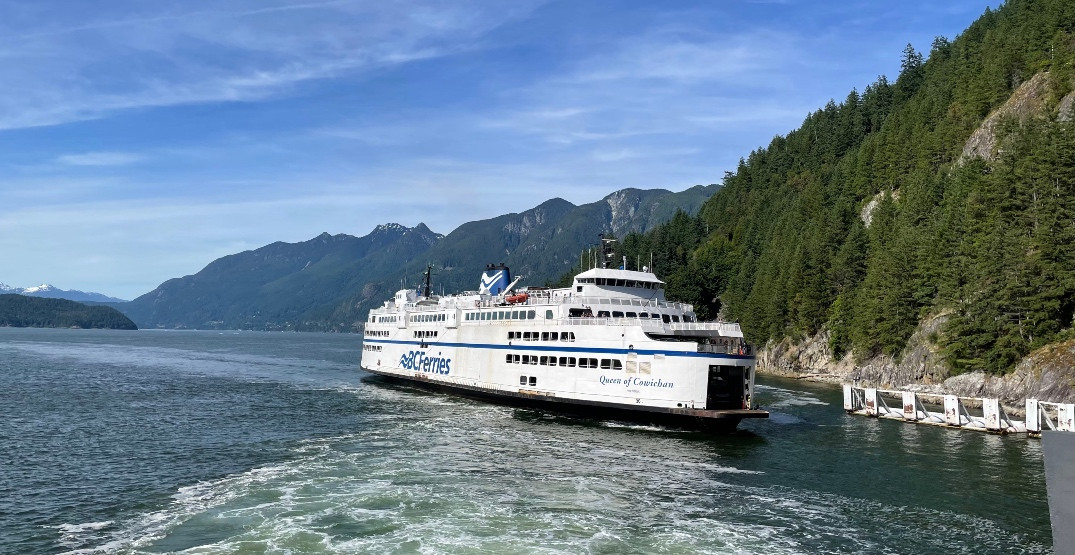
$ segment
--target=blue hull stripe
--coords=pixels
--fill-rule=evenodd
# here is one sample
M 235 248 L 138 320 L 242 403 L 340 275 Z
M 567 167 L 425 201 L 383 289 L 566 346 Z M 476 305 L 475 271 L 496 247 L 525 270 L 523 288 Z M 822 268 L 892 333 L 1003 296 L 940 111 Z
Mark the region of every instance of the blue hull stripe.
M 674 357 L 752 359 L 750 355 L 711 353 L 641 349 L 611 348 L 593 348 L 520 344 L 516 345 L 471 343 L 439 342 L 432 341 L 428 342 L 364 338 L 364 343 L 373 344 L 386 344 L 405 345 L 430 348 L 441 347 L 522 351 L 587 353 L 602 354 L 622 354 L 635 353 L 641 355 L 662 355 Z

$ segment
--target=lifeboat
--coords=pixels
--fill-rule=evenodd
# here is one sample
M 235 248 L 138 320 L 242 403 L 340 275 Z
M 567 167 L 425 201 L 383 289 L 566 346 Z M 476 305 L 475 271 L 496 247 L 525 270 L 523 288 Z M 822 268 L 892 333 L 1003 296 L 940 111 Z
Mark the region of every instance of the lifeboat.
M 512 304 L 517 304 L 526 302 L 530 296 L 526 293 L 517 293 L 519 294 L 509 295 L 505 297 L 505 301 Z

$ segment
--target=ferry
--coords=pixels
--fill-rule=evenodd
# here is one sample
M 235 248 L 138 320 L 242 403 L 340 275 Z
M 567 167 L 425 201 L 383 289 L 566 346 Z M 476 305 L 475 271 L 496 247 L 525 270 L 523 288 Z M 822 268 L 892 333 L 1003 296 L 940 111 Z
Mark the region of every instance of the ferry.
M 403 289 L 370 313 L 365 323 L 361 369 L 389 379 L 499 402 L 579 414 L 600 419 L 621 420 L 725 433 L 734 431 L 743 418 L 768 418 L 767 411 L 758 409 L 754 396 L 755 359 L 753 346 L 745 342 L 739 324 L 731 322 L 698 322 L 692 305 L 665 300 L 664 285 L 647 267 L 628 271 L 625 264 L 619 268 L 594 267 L 576 275 L 570 288 L 515 288 L 520 279 L 512 280 L 508 266 L 488 264 L 478 290 L 449 295 L 434 295 L 430 284 L 431 268 L 427 268 L 423 290 Z

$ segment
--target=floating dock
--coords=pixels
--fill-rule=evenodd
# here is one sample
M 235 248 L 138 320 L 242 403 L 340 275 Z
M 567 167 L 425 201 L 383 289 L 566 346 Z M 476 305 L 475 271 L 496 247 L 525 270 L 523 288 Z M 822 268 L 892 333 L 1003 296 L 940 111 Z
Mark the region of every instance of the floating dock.
M 1040 437 L 1043 430 L 1075 432 L 1075 404 L 1046 402 L 1033 399 L 1026 399 L 1026 421 L 1014 420 L 1005 413 L 998 399 L 990 398 L 960 397 L 955 395 L 921 393 L 912 391 L 857 387 L 849 384 L 843 384 L 844 409 L 847 413 L 914 423 L 1004 434 L 1013 433 L 1026 433 L 1033 437 Z M 937 407 L 942 411 L 931 411 L 926 407 Z M 968 405 L 976 408 L 968 410 Z

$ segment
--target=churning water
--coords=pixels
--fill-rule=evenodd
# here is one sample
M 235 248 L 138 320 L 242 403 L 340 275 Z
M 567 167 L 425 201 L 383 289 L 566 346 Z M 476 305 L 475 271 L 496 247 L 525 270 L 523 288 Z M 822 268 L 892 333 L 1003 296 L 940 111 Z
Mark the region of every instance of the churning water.
M 758 397 L 773 414 L 768 421 L 744 421 L 737 436 L 721 437 L 614 422 L 571 418 L 381 384 L 356 368 L 362 344 L 359 336 L 279 333 L 40 330 L 0 329 L 0 552 L 7 553 L 681 553 L 1049 553 L 1052 545 L 1038 440 L 955 431 L 843 415 L 837 388 L 763 378 Z

